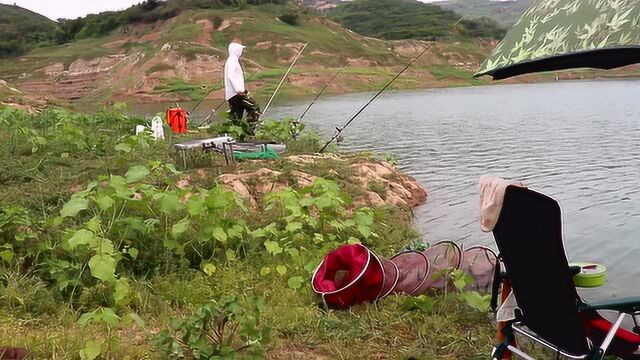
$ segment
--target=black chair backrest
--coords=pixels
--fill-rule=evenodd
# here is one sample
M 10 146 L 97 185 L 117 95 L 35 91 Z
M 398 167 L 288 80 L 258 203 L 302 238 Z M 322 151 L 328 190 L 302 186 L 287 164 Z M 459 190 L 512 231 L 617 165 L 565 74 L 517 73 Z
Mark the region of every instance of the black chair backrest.
M 561 209 L 556 201 L 546 196 L 530 190 L 510 185 L 506 190 L 503 206 L 493 234 L 513 287 L 513 291 L 523 316 L 523 324 L 547 341 L 573 355 L 587 354 L 589 350 L 584 327 L 579 316 L 577 306 L 579 298 L 570 272 L 562 238 Z

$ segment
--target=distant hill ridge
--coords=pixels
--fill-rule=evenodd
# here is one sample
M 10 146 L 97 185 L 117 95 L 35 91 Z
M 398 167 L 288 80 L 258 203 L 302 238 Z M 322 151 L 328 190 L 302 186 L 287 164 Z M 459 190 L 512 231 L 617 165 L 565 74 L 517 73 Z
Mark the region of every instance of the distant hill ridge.
M 448 37 L 474 37 L 500 39 L 504 36 L 505 31 L 494 21 L 486 17 L 477 19 L 465 18 L 451 10 L 445 10 L 435 4 L 428 4 L 414 0 L 357 0 L 341 4 L 329 13 L 330 18 L 340 23 L 347 28 L 366 36 L 392 40 L 405 39 L 440 39 Z
M 456 12 L 467 17 L 472 18 L 488 17 L 496 21 L 503 27 L 510 28 L 525 11 L 535 3 L 535 0 L 447 0 L 434 3 L 442 7 Z
M 49 44 L 51 34 L 57 26 L 55 22 L 41 15 L 23 8 L 13 5 L 0 4 L 0 57 L 4 55 L 16 55 L 24 52 L 34 47 Z
M 258 97 L 269 94 L 303 43 L 310 43 L 279 95 L 310 95 L 322 87 L 339 67 L 348 66 L 328 90 L 333 93 L 377 90 L 392 77 L 398 70 L 427 45 L 424 41 L 388 41 L 362 36 L 306 8 L 271 3 L 240 7 L 178 9 L 167 5 L 180 4 L 211 6 L 212 1 L 176 0 L 156 5 L 146 2 L 121 12 L 111 12 L 79 19 L 63 21 L 55 31 L 57 44 L 38 47 L 16 58 L 0 59 L 0 78 L 27 94 L 49 98 L 56 97 L 66 101 L 93 106 L 114 101 L 143 102 L 171 102 L 199 99 L 213 86 L 212 98 L 220 98 L 222 94 L 222 72 L 229 42 L 239 38 L 247 47 L 243 60 L 248 76 L 252 75 L 249 88 Z M 495 45 L 495 41 L 458 36 L 449 40 L 445 35 L 394 85 L 398 89 L 455 86 L 483 83 L 470 76 Z

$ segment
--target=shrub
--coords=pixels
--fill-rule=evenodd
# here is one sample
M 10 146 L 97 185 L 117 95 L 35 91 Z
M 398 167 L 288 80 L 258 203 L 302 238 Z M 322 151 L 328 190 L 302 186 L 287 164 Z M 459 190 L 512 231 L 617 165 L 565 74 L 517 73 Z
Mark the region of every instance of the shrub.
M 270 340 L 270 329 L 260 325 L 260 316 L 265 308 L 264 298 L 255 298 L 251 300 L 247 310 L 239 301 L 237 297 L 228 296 L 219 301 L 212 301 L 202 306 L 189 318 L 182 320 L 174 320 L 171 325 L 171 329 L 162 331 L 156 338 L 156 345 L 163 353 L 166 358 L 175 359 L 190 358 L 198 360 L 211 359 L 233 359 L 240 358 L 249 359 L 264 358 L 263 346 Z
M 298 12 L 296 11 L 289 11 L 284 14 L 278 17 L 278 19 L 285 23 L 290 25 L 295 26 L 299 25 L 300 20 L 300 16 Z

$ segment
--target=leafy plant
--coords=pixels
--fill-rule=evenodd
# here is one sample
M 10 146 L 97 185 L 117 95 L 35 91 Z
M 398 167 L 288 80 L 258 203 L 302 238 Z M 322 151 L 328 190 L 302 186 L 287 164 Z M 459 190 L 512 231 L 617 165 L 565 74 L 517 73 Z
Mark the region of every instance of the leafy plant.
M 459 291 L 458 298 L 471 307 L 483 313 L 487 313 L 490 309 L 490 304 L 491 294 L 481 294 L 475 291 L 466 291 L 465 288 L 474 282 L 473 278 L 460 270 L 456 270 L 451 274 L 455 288 Z
M 282 142 L 285 142 L 293 140 L 293 136 L 303 131 L 305 127 L 304 124 L 296 123 L 294 119 L 290 118 L 287 118 L 280 121 L 274 120 L 265 120 L 256 133 L 256 137 L 258 140 Z
M 280 220 L 253 231 L 253 238 L 261 241 L 267 253 L 277 260 L 274 266 L 264 266 L 260 271 L 263 276 L 273 272 L 288 278 L 287 282 L 290 288 L 297 289 L 301 287 L 304 281 L 312 272 L 317 264 L 315 260 L 309 261 L 309 252 L 313 249 L 321 249 L 327 251 L 345 243 L 357 243 L 361 239 L 368 240 L 378 236 L 372 229 L 374 218 L 373 211 L 368 208 L 361 208 L 351 215 L 347 214 L 346 207 L 352 200 L 343 195 L 335 182 L 319 178 L 315 183 L 298 191 L 291 189 L 287 189 L 267 195 L 265 210 L 280 214 Z
M 260 297 L 251 299 L 247 307 L 243 307 L 236 296 L 227 296 L 218 301 L 213 301 L 198 308 L 194 314 L 186 319 L 172 321 L 170 330 L 164 330 L 156 336 L 155 344 L 167 359 L 181 359 L 186 357 L 196 359 L 264 359 L 264 346 L 268 343 L 270 336 L 270 328 L 261 325 L 260 317 L 265 308 L 264 298 Z

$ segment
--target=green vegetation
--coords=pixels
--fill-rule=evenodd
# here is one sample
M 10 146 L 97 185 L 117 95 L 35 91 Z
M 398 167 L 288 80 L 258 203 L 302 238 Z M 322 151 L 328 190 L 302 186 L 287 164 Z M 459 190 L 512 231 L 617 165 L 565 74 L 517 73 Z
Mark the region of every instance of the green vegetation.
M 471 72 L 449 66 L 436 65 L 429 68 L 429 72 L 438 80 L 452 79 L 455 80 L 461 80 L 471 85 L 481 85 L 486 84 L 486 81 L 482 79 L 478 79 L 473 77 L 473 73 Z
M 173 93 L 181 95 L 186 97 L 192 100 L 199 100 L 206 94 L 207 90 L 205 86 L 201 85 L 192 84 L 178 78 L 174 78 L 167 81 L 166 85 L 157 86 L 153 91 L 154 93 L 159 94 Z
M 56 27 L 56 23 L 49 19 L 43 16 L 13 5 L 0 4 L 0 57 L 19 55 L 35 47 L 50 45 L 52 42 L 52 33 Z
M 309 46 L 295 68 L 290 81 L 281 91 L 281 97 L 313 95 L 337 69 L 347 64 L 347 68 L 336 80 L 330 91 L 339 93 L 377 90 L 409 60 L 410 54 L 405 52 L 405 45 L 420 46 L 362 37 L 325 18 L 291 5 L 264 4 L 259 6 L 211 8 L 183 10 L 169 22 L 125 24 L 107 36 L 92 37 L 72 40 L 67 43 L 34 49 L 19 59 L 0 59 L 0 77 L 26 93 L 33 91 L 36 97 L 62 83 L 59 93 L 64 99 L 65 89 L 70 86 L 80 99 L 73 99 L 83 108 L 89 109 L 119 99 L 154 101 L 199 99 L 203 93 L 201 88 L 219 80 L 218 76 L 210 77 L 212 69 L 198 64 L 179 65 L 183 61 L 216 61 L 216 68 L 221 67 L 229 40 L 240 38 L 247 47 L 244 57 L 246 76 L 257 73 L 251 80 L 250 89 L 256 97 L 268 96 L 300 46 L 308 42 Z M 431 86 L 449 86 L 449 79 L 435 85 L 432 77 L 418 76 L 417 72 L 428 72 L 431 64 L 449 64 L 463 57 L 466 62 L 480 63 L 486 57 L 489 50 L 485 43 L 468 38 L 445 41 L 436 45 L 442 50 L 430 52 L 394 85 L 393 89 L 413 89 Z M 150 89 L 147 75 L 173 68 L 181 70 L 156 80 Z M 279 19 L 284 13 L 297 15 L 295 27 Z M 56 68 L 55 75 L 44 70 Z M 79 88 L 75 85 L 80 82 L 87 83 Z M 99 80 L 103 76 L 108 76 L 109 81 Z M 72 70 L 58 75 L 58 71 Z M 187 0 L 183 6 L 191 6 Z
M 124 26 L 132 24 L 148 24 L 173 18 L 177 16 L 182 12 L 187 10 L 220 9 L 239 6 L 238 2 L 227 0 L 170 0 L 166 1 L 152 0 L 146 0 L 125 10 L 106 12 L 75 19 L 60 19 L 54 33 L 51 37 L 59 44 L 70 42 L 74 40 L 105 36 Z M 282 0 L 250 0 L 245 3 L 251 5 L 276 4 L 283 4 Z M 126 32 L 127 28 L 122 30 Z
M 446 0 L 438 3 L 439 6 L 451 10 L 468 18 L 480 18 L 485 17 L 490 18 L 498 22 L 504 28 L 510 28 L 527 9 L 534 4 L 534 0 L 501 1 L 479 0 Z
M 476 20 L 461 19 L 460 15 L 432 4 L 427 4 L 413 0 L 358 0 L 338 6 L 329 16 L 347 28 L 363 35 L 389 40 L 408 39 L 428 39 L 432 40 L 455 36 L 460 37 L 477 37 L 501 39 L 506 32 L 493 21 L 487 18 Z
M 285 13 L 279 16 L 278 19 L 290 25 L 295 26 L 299 25 L 300 19 L 300 15 L 297 10 L 290 10 Z
M 341 244 L 360 241 L 386 257 L 420 241 L 407 210 L 392 206 L 353 208 L 352 202 L 359 192 L 349 165 L 367 158 L 360 155 L 333 157 L 306 165 L 283 158 L 275 161 L 242 163 L 233 169 L 222 164 L 220 156 L 203 154 L 211 159 L 204 168 L 176 169 L 170 144 L 186 138 L 168 135 L 167 142 L 155 142 L 147 134 L 131 135 L 131 129 L 145 119 L 124 115 L 120 107 L 86 115 L 51 109 L 35 114 L 0 108 L 0 263 L 0 346 L 27 346 L 35 358 L 166 358 L 227 359 L 325 357 L 333 359 L 370 359 L 376 357 L 459 359 L 484 357 L 490 350 L 493 330 L 486 313 L 486 298 L 472 293 L 435 293 L 418 297 L 393 296 L 375 305 L 362 305 L 345 312 L 323 310 L 308 284 L 311 274 L 325 253 Z M 216 174 L 247 171 L 266 167 L 282 173 L 273 181 L 288 181 L 297 170 L 320 177 L 308 186 L 286 186 L 263 196 L 254 209 L 237 195 L 216 183 Z M 319 137 L 305 133 L 295 142 L 286 136 L 287 123 L 268 122 L 261 136 L 286 139 L 290 149 L 307 152 L 318 147 Z M 466 279 L 455 273 L 455 286 L 464 288 Z

